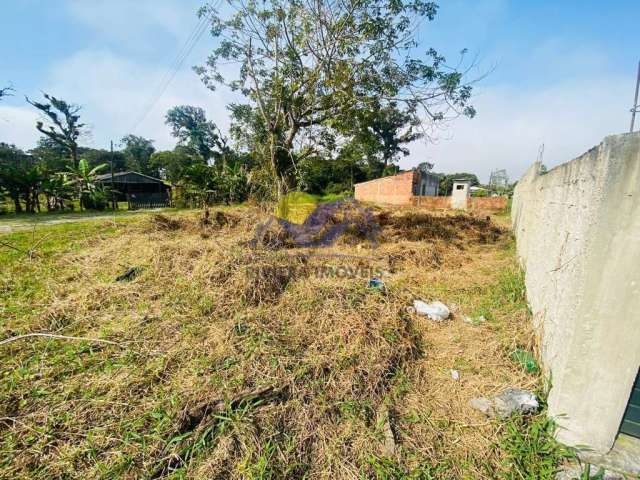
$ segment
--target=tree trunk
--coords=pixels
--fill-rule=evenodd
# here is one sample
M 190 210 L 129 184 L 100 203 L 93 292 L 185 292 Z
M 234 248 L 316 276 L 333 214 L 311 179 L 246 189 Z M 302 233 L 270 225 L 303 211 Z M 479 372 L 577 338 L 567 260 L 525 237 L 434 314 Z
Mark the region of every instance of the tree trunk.
M 73 168 L 77 170 L 78 166 L 77 151 L 77 145 L 71 145 L 71 153 L 73 165 Z
M 12 198 L 14 202 L 15 213 L 22 213 L 23 210 L 19 199 L 19 194 L 14 194 L 13 196 L 12 194 Z
M 29 189 L 28 189 L 23 192 L 23 195 L 25 203 L 25 207 L 26 213 L 33 213 L 33 208 L 31 195 Z

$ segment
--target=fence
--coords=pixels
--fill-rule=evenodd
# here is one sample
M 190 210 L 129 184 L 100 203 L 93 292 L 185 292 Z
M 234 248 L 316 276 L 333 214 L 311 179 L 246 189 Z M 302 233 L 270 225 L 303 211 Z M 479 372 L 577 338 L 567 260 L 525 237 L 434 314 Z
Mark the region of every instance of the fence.
M 127 200 L 129 210 L 145 209 L 158 208 L 162 208 L 171 206 L 171 200 L 168 194 L 163 192 L 158 193 L 149 193 L 130 195 Z

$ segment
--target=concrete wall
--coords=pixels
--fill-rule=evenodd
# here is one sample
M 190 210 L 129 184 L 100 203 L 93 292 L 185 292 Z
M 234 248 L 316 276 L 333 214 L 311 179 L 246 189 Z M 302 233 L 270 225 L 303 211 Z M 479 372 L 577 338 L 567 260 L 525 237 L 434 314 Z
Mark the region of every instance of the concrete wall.
M 517 242 L 517 251 L 526 272 L 527 297 L 541 336 L 541 355 L 552 383 L 549 399 L 550 416 L 567 415 L 557 419 L 561 427 L 558 434 L 559 440 L 570 445 L 589 445 L 600 453 L 609 450 L 615 439 L 640 362 L 640 133 L 606 137 L 602 143 L 580 157 L 540 176 L 540 164 L 534 164 L 519 182 L 515 190 L 512 211 L 512 219 Z
M 470 196 L 470 182 L 458 182 L 454 181 L 452 188 L 452 204 L 453 208 L 458 209 L 466 209 L 468 205 L 468 199 Z

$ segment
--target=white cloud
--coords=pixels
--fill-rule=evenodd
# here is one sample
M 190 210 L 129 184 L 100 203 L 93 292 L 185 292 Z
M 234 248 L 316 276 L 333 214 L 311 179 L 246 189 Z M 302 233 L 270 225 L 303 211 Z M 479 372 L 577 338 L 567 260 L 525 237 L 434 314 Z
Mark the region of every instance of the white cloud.
M 492 169 L 506 168 L 512 180 L 518 179 L 536 158 L 541 144 L 545 145 L 543 162 L 549 167 L 571 160 L 597 144 L 607 135 L 627 131 L 629 119 L 629 87 L 633 82 L 632 77 L 600 76 L 583 79 L 579 82 L 569 81 L 543 88 L 524 90 L 506 86 L 497 86 L 481 89 L 474 101 L 479 114 L 473 119 L 459 119 L 453 122 L 437 144 L 416 143 L 411 146 L 411 154 L 400 162 L 402 168 L 408 168 L 426 160 L 435 163 L 435 170 L 446 172 L 473 172 L 486 182 Z
M 205 109 L 209 118 L 213 120 L 224 130 L 228 125 L 228 116 L 226 106 L 235 96 L 224 90 L 213 92 L 207 89 L 193 71 L 187 66 L 182 67 L 159 98 L 157 88 L 166 74 L 166 69 L 137 63 L 107 50 L 83 50 L 54 66 L 43 81 L 41 90 L 82 106 L 82 120 L 88 124 L 91 135 L 83 140 L 83 144 L 99 148 L 106 148 L 110 139 L 118 141 L 126 134 L 133 133 L 156 140 L 156 148 L 165 149 L 174 147 L 175 139 L 171 137 L 169 128 L 164 124 L 164 116 L 167 110 L 175 105 L 188 104 L 199 106 Z M 20 130 L 27 129 L 18 136 L 16 143 L 25 148 L 32 147 L 38 137 L 32 125 L 20 122 Z M 143 112 L 149 113 L 140 122 Z M 34 97 L 38 98 L 40 92 L 34 92 Z
M 20 147 L 30 146 L 34 146 L 39 136 L 35 128 L 38 117 L 37 113 L 31 108 L 26 107 L 0 104 L 0 142 L 14 144 Z
M 72 17 L 89 27 L 93 33 L 117 41 L 131 49 L 143 49 L 154 46 L 153 39 L 166 32 L 177 39 L 185 37 L 189 31 L 197 22 L 196 11 L 201 2 L 194 0 L 176 2 L 172 0 L 95 0 L 91 1 L 83 0 L 68 0 L 67 8 Z

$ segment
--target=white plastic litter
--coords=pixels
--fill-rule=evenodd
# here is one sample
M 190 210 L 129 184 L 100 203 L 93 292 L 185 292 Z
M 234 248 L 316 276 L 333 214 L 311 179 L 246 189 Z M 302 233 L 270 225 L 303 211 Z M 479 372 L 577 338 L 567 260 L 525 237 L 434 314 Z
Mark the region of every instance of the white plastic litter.
M 482 323 L 486 322 L 486 318 L 482 315 L 477 317 L 464 316 L 463 319 L 464 322 L 467 323 L 474 325 L 478 325 Z
M 459 371 L 452 369 L 449 371 L 451 372 L 451 376 L 453 380 L 457 381 L 461 378 L 460 377 Z
M 528 414 L 535 413 L 539 408 L 539 403 L 536 396 L 532 393 L 518 388 L 509 388 L 502 393 L 490 399 L 483 397 L 474 398 L 470 401 L 470 405 L 476 409 L 491 417 L 507 418 L 514 413 Z
M 442 303 L 438 301 L 431 303 L 427 303 L 420 300 L 414 300 L 413 305 L 415 309 L 418 314 L 425 315 L 429 318 L 436 321 L 441 321 L 445 320 L 450 317 L 450 312 L 447 306 Z

